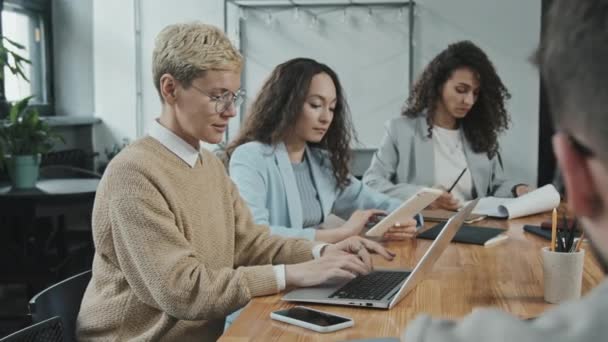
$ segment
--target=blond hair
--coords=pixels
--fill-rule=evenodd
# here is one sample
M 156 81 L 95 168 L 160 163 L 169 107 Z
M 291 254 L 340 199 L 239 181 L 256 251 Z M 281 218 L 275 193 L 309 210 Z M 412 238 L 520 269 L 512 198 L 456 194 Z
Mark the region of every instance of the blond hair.
M 204 71 L 215 70 L 240 71 L 242 64 L 242 58 L 240 54 L 221 30 L 214 26 L 196 22 L 170 25 L 164 28 L 156 37 L 152 63 L 153 79 L 162 101 L 162 96 L 160 90 L 160 79 L 163 74 L 170 74 L 184 86 L 189 87 L 193 79 L 201 76 Z

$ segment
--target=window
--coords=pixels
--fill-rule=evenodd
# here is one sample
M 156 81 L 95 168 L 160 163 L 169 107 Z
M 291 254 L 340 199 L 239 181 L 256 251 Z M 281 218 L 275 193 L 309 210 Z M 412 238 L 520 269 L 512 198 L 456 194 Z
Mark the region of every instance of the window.
M 2 32 L 3 36 L 23 46 L 25 49 L 17 49 L 5 40 L 3 44 L 23 57 L 31 61 L 31 64 L 23 64 L 23 71 L 27 80 L 15 75 L 6 66 L 4 72 L 4 95 L 7 102 L 13 102 L 31 96 L 30 104 L 35 105 L 43 115 L 51 113 L 52 98 L 50 73 L 50 0 L 4 0 L 1 14 Z

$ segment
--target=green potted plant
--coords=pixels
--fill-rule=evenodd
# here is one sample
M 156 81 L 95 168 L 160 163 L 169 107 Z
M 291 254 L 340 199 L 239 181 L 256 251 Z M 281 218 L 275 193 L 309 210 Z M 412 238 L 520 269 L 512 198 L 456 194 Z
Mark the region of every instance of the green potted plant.
M 52 132 L 51 128 L 43 121 L 39 117 L 38 111 L 27 106 L 31 97 L 28 97 L 13 104 L 10 109 L 8 120 L 3 123 L 0 127 L 0 154 L 3 156 L 13 188 L 18 189 L 26 189 L 35 187 L 36 182 L 38 178 L 41 158 L 41 155 L 50 151 L 56 141 L 63 141 L 62 137 Z
M 34 188 L 38 177 L 41 158 L 41 154 L 46 153 L 51 149 L 56 141 L 64 141 L 61 137 L 53 133 L 48 125 L 40 119 L 39 114 L 34 108 L 27 107 L 31 96 L 7 105 L 0 104 L 3 108 L 7 108 L 8 118 L 0 122 L 0 170 L 4 164 L 14 189 Z M 26 49 L 23 45 L 11 40 L 4 36 L 0 35 L 0 81 L 4 81 L 4 73 L 5 67 L 13 74 L 29 82 L 24 72 L 24 64 L 32 64 L 29 60 L 20 55 L 17 51 Z

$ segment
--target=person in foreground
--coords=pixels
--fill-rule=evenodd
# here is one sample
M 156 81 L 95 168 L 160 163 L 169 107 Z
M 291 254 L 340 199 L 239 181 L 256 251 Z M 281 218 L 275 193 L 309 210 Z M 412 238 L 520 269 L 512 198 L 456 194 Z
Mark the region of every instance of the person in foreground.
M 446 190 L 430 207 L 434 209 L 456 210 L 466 201 L 479 197 L 491 196 L 502 197 L 514 197 L 522 195 L 529 191 L 529 186 L 505 179 L 499 152 L 498 135 L 508 127 L 509 117 L 505 107 L 510 95 L 486 54 L 477 46 L 469 41 L 462 41 L 450 45 L 430 62 L 414 85 L 400 117 L 389 120 L 385 125 L 386 133 L 363 178 L 364 183 L 377 190 L 397 198 L 405 199 L 423 187 L 433 186 Z
M 608 271 L 608 151 L 608 82 L 608 0 L 571 1 L 567 0 L 554 0 L 549 13 L 547 25 L 537 57 L 557 131 L 553 139 L 554 150 L 565 182 L 568 205 L 578 215 L 591 242 L 591 247 L 604 271 Z M 427 316 L 420 317 L 408 325 L 401 339 L 408 342 L 427 341 L 568 341 L 587 342 L 606 341 L 608 334 L 608 281 L 604 280 L 581 300 L 564 303 L 549 310 L 534 320 L 526 321 L 497 310 L 479 310 L 457 322 L 434 320 Z
M 241 57 L 220 29 L 200 23 L 169 25 L 158 34 L 153 55 L 153 80 L 161 98 L 162 114 L 153 122 L 149 135 L 136 141 L 114 158 L 106 170 L 98 188 L 93 213 L 93 236 L 96 249 L 92 269 L 92 278 L 85 292 L 77 321 L 77 338 L 84 341 L 125 341 L 134 340 L 207 341 L 216 340 L 221 335 L 225 316 L 242 307 L 253 297 L 277 293 L 287 286 L 312 286 L 334 278 L 351 278 L 371 271 L 370 250 L 391 259 L 393 255 L 376 243 L 355 237 L 334 245 L 315 245 L 308 241 L 271 236 L 267 227 L 254 224 L 249 210 L 226 173 L 223 164 L 211 153 L 199 147 L 200 142 L 217 143 L 221 141 L 229 119 L 235 116 L 235 105 L 241 97 L 240 88 Z
M 400 206 L 402 202 L 365 186 L 349 173 L 350 145 L 353 132 L 347 103 L 337 75 L 329 66 L 307 58 L 296 58 L 278 65 L 265 82 L 253 103 L 246 121 L 239 134 L 226 150 L 229 161 L 229 172 L 245 201 L 251 209 L 256 223 L 270 225 L 272 234 L 329 242 L 338 242 L 348 237 L 360 234 L 368 222 L 374 219 L 374 215 L 390 212 Z M 398 240 L 413 236 L 418 221 L 412 219 L 389 229 L 384 238 Z M 342 226 L 331 229 L 320 229 L 330 213 L 347 220 Z

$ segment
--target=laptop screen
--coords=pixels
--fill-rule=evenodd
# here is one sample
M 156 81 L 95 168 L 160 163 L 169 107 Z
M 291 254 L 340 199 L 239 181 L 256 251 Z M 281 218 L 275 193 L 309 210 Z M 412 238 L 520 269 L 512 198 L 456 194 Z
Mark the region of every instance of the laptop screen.
M 419 281 L 423 279 L 443 252 L 447 247 L 463 224 L 465 219 L 467 218 L 476 206 L 479 199 L 472 201 L 451 218 L 447 222 L 442 230 L 418 263 L 407 279 L 400 290 L 390 303 L 389 308 L 395 305 L 408 293 L 416 286 Z

